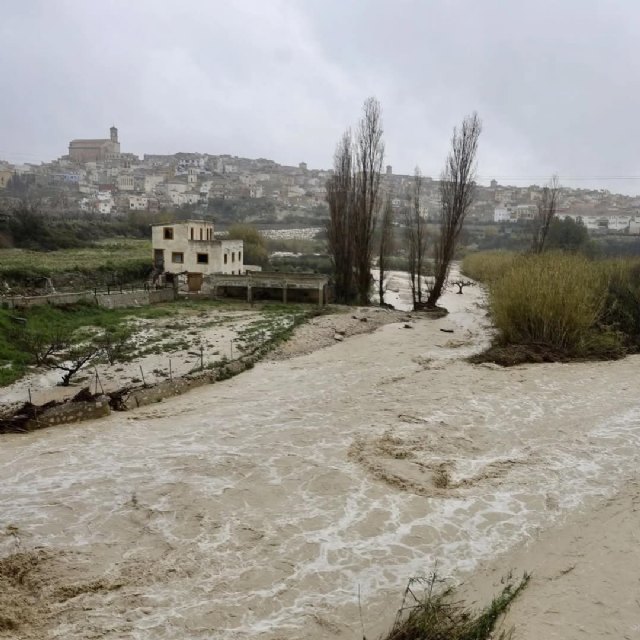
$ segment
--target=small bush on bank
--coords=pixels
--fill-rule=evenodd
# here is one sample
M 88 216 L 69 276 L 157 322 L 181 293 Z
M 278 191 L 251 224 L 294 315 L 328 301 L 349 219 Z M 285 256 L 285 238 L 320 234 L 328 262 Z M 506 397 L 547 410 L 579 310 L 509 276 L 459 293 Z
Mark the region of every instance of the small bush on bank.
M 522 579 L 515 583 L 509 575 L 501 593 L 493 599 L 491 603 L 479 612 L 473 611 L 454 600 L 455 593 L 452 588 L 441 588 L 442 582 L 434 575 L 427 579 L 412 579 L 406 589 L 402 607 L 399 611 L 392 629 L 384 640 L 505 640 L 512 635 L 505 631 L 496 636 L 493 632 L 498 621 L 513 601 L 526 586 L 530 578 L 529 574 L 524 574 Z M 416 591 L 421 586 L 425 587 L 422 597 L 416 596 Z

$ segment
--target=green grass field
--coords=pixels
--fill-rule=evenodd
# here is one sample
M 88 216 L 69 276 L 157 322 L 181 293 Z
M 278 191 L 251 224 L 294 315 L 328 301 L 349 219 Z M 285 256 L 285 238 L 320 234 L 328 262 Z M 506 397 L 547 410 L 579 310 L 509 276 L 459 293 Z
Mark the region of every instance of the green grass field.
M 148 240 L 120 239 L 97 242 L 92 248 L 70 249 L 46 252 L 39 252 L 20 249 L 0 249 L 0 278 L 23 280 L 34 276 L 50 277 L 67 272 L 79 272 L 86 273 L 98 271 L 116 271 L 125 272 L 138 271 L 146 266 L 151 267 L 151 244 Z

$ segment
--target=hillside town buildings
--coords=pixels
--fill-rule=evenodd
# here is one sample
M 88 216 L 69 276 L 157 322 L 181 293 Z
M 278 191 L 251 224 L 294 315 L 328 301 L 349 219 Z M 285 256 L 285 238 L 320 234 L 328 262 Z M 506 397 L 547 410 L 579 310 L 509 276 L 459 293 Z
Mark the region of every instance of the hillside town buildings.
M 0 160 L 0 199 L 19 197 L 35 189 L 40 203 L 53 209 L 63 205 L 67 209 L 108 216 L 129 215 L 133 212 L 147 212 L 151 214 L 181 210 L 196 216 L 223 209 L 225 202 L 250 202 L 256 223 L 260 221 L 260 210 L 275 212 L 273 216 L 282 221 L 296 215 L 298 225 L 305 216 L 323 216 L 326 210 L 325 185 L 332 171 L 311 169 L 303 162 L 296 166 L 281 165 L 265 158 L 251 159 L 223 154 L 179 153 L 169 155 L 145 154 L 142 158 L 122 150 L 117 127 L 111 126 L 108 138 L 70 140 L 67 154 L 49 163 L 16 165 Z M 569 217 L 583 224 L 594 233 L 639 234 L 640 199 L 599 190 L 563 188 L 558 217 Z M 542 190 L 542 186 L 517 187 L 502 185 L 493 179 L 489 186 L 478 186 L 476 198 L 468 216 L 471 223 L 508 225 L 526 222 L 535 217 Z M 392 166 L 388 164 L 382 177 L 382 188 L 392 196 L 392 205 L 398 214 L 411 204 L 414 176 L 394 174 Z M 422 187 L 421 212 L 425 218 L 437 220 L 440 210 L 439 182 L 424 176 Z

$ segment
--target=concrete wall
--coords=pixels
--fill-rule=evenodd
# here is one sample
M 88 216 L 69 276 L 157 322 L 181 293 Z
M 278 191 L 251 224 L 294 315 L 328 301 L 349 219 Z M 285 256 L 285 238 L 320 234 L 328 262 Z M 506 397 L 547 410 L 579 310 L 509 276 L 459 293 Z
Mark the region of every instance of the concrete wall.
M 0 304 L 9 308 L 25 308 L 48 304 L 54 306 L 61 306 L 83 302 L 100 306 L 104 308 L 114 309 L 153 304 L 172 301 L 176 299 L 176 293 L 172 287 L 156 290 L 142 290 L 105 293 L 95 293 L 91 291 L 68 293 L 60 293 L 41 296 L 24 296 L 0 297 Z
M 142 306 L 164 302 L 169 302 L 176 299 L 176 293 L 172 287 L 155 290 L 142 290 L 130 292 L 123 291 L 123 293 L 97 294 L 96 298 L 98 305 L 105 308 L 114 309 L 136 306 Z
M 249 272 L 244 276 L 217 274 L 206 277 L 202 290 L 215 298 L 219 297 L 244 298 L 249 302 L 262 299 L 271 299 L 280 300 L 285 303 L 290 302 L 316 302 L 320 305 L 326 304 L 328 295 L 328 277 L 320 274 L 287 273 L 279 272 Z
M 253 365 L 256 359 L 251 356 L 244 356 L 237 360 L 232 361 L 216 370 L 205 371 L 158 383 L 146 388 L 138 388 L 131 392 L 124 402 L 124 406 L 129 410 L 159 402 L 167 398 L 183 394 L 189 390 L 195 388 L 237 375 Z
M 242 275 L 245 273 L 243 262 L 243 240 L 223 240 L 221 243 L 221 268 L 218 272 L 223 274 Z
M 109 398 L 106 396 L 101 396 L 90 402 L 70 402 L 55 406 L 43 411 L 37 418 L 30 420 L 26 423 L 27 430 L 33 430 L 64 423 L 77 422 L 93 419 L 105 416 L 110 414 Z

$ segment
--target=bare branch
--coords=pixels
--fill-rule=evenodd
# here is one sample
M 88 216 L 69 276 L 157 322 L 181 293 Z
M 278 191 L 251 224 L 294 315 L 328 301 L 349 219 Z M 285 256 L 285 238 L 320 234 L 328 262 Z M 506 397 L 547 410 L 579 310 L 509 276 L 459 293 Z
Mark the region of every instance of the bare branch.
M 463 288 L 466 287 L 471 286 L 475 286 L 474 282 L 469 280 L 457 279 L 458 280 L 451 281 L 450 284 L 458 287 L 458 289 L 457 294 L 463 295 Z
M 81 345 L 75 347 L 65 354 L 61 356 L 59 361 L 48 366 L 55 368 L 65 372 L 62 379 L 62 386 L 69 386 L 71 380 L 74 375 L 97 357 L 102 351 L 102 347 L 90 341 L 89 343 Z
M 532 245 L 531 249 L 532 253 L 538 254 L 543 252 L 551 223 L 557 211 L 561 186 L 560 188 L 559 179 L 557 175 L 553 175 L 548 184 L 542 189 L 542 196 L 538 206 L 538 210 L 534 225 L 532 237 Z
M 440 184 L 441 204 L 440 233 L 435 248 L 435 267 L 434 279 L 426 306 L 435 307 L 445 287 L 449 272 L 450 264 L 454 256 L 456 245 L 468 210 L 474 199 L 475 189 L 476 156 L 482 125 L 478 116 L 475 112 L 463 120 L 461 129 L 454 128 L 451 144 L 451 149 L 441 176 Z

